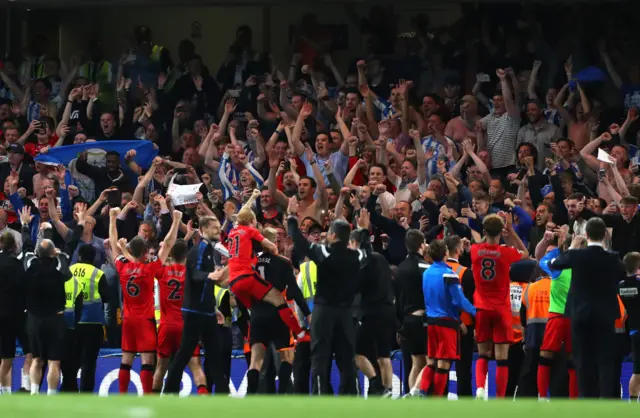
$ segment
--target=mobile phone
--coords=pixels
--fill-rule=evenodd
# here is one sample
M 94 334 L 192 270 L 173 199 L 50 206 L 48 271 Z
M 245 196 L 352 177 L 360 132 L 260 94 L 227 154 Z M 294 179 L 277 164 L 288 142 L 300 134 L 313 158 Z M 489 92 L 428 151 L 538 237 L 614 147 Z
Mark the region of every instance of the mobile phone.
M 289 161 L 285 160 L 284 163 L 284 167 L 285 171 L 290 171 L 291 169 L 291 165 Z
M 598 170 L 598 179 L 599 181 L 603 181 L 604 180 L 606 176 L 606 172 L 604 168 L 603 170 L 602 168 Z
M 481 73 L 477 74 L 477 81 L 480 82 L 490 82 L 490 77 L 488 74 L 484 73 Z
M 175 174 L 186 174 L 187 172 L 186 168 L 175 168 L 174 171 Z
M 469 209 L 470 207 L 469 203 L 465 201 L 463 201 L 461 207 L 464 208 Z
M 111 207 L 117 207 L 120 205 L 121 197 L 121 191 L 119 190 L 109 190 L 107 194 L 107 204 Z
M 238 89 L 232 89 L 228 90 L 229 97 L 238 98 L 240 95 L 240 90 Z
M 199 218 L 197 216 L 193 216 L 195 217 L 191 218 L 192 224 L 193 229 L 198 229 L 199 227 Z
M 517 178 L 518 180 L 522 180 L 525 176 L 527 172 L 527 169 L 522 169 L 518 174 Z

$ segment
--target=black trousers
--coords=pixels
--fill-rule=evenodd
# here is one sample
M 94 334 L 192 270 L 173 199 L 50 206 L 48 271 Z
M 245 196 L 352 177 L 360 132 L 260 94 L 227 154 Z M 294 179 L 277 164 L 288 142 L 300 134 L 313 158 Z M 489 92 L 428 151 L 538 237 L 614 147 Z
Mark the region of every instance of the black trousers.
M 524 356 L 521 367 L 520 375 L 518 381 L 518 387 L 516 395 L 517 398 L 524 398 L 528 397 L 533 398 L 537 398 L 538 394 L 537 381 L 537 372 L 539 361 L 540 349 L 526 348 L 524 352 Z
M 233 340 L 231 328 L 218 325 L 216 348 L 216 353 L 213 359 L 213 364 L 210 368 L 208 362 L 209 360 L 205 359 L 205 369 L 214 372 L 213 376 L 207 375 L 207 382 L 210 392 L 213 393 L 212 386 L 215 385 L 215 394 L 227 394 L 230 392 L 229 388 L 231 368 L 231 361 Z
M 299 394 L 308 395 L 310 388 L 311 355 L 310 343 L 305 342 L 296 344 L 293 366 L 293 370 L 294 382 L 293 386 L 295 394 Z
M 509 398 L 513 397 L 515 393 L 518 386 L 518 383 L 521 372 L 521 369 L 524 358 L 523 341 L 516 343 L 512 344 L 509 349 L 508 359 L 509 363 L 509 371 L 507 387 L 506 392 L 506 397 Z
M 102 324 L 78 324 L 75 331 L 76 337 L 76 346 L 79 353 L 78 361 L 74 362 L 74 376 L 76 376 L 79 368 L 81 368 L 80 388 L 80 392 L 93 393 L 95 386 L 95 380 L 97 360 L 101 346 L 104 340 L 104 333 Z
M 183 317 L 184 325 L 180 348 L 173 358 L 169 365 L 167 377 L 165 383 L 165 393 L 178 393 L 183 372 L 193 354 L 195 348 L 199 341 L 203 343 L 205 351 L 205 368 L 207 368 L 206 374 L 209 376 L 215 376 L 215 372 L 214 368 L 215 364 L 217 336 L 219 327 L 215 316 L 206 315 L 190 312 L 183 312 Z
M 588 320 L 578 319 L 572 319 L 571 328 L 573 343 L 573 353 L 577 376 L 580 396 L 584 398 L 595 398 L 599 397 L 608 398 L 613 397 L 613 376 L 615 349 L 615 331 L 614 322 L 599 321 L 593 318 Z
M 63 356 L 61 362 L 62 383 L 60 389 L 61 392 L 77 393 L 78 391 L 77 373 L 79 368 L 79 360 L 80 352 L 76 340 L 76 330 L 74 329 L 67 328 L 64 338 Z M 46 361 L 44 367 L 46 369 Z M 43 377 L 46 375 L 44 372 Z
M 332 355 L 335 355 L 336 364 L 340 371 L 340 394 L 357 395 L 357 376 L 355 362 L 355 332 L 352 308 L 341 308 L 323 305 L 314 305 L 313 319 L 311 327 L 311 361 L 313 393 L 320 395 L 329 394 L 329 385 Z
M 406 394 L 411 390 L 409 383 L 409 376 L 412 366 L 412 360 L 410 351 L 407 343 L 405 339 L 401 336 L 400 344 L 400 348 L 402 353 L 403 365 L 402 364 L 403 372 L 403 379 L 402 386 L 403 384 L 403 389 L 401 393 Z
M 460 346 L 460 359 L 456 363 L 455 367 L 456 371 L 457 391 L 457 397 L 472 396 L 472 365 L 474 345 L 474 326 L 467 326 L 467 335 L 461 335 Z

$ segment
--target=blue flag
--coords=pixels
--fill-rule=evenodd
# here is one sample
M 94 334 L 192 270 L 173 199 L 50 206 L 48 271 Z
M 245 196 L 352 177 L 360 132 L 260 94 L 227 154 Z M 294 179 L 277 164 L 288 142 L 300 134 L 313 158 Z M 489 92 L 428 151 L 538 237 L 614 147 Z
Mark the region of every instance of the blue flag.
M 154 158 L 158 155 L 158 151 L 152 142 L 145 140 L 106 140 L 108 141 L 90 142 L 82 144 L 62 146 L 50 149 L 47 153 L 37 155 L 34 161 L 45 164 L 61 164 L 66 166 L 82 152 L 91 149 L 101 149 L 105 151 L 117 151 L 120 155 L 123 166 L 125 166 L 124 161 L 125 154 L 130 150 L 136 150 L 136 154 L 134 161 L 143 168 L 148 168 L 151 164 Z
M 569 86 L 572 91 L 576 89 L 577 85 L 576 81 L 581 82 L 579 83 L 584 84 L 592 82 L 605 81 L 607 77 L 603 71 L 596 67 L 591 66 L 585 68 L 576 74 L 574 75 L 574 79 L 569 82 Z

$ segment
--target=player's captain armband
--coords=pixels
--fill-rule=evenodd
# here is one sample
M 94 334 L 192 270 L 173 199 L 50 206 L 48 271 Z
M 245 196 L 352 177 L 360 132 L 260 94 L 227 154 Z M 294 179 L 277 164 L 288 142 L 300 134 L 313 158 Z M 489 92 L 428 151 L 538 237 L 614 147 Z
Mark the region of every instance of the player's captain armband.
M 222 243 L 218 242 L 217 242 L 214 247 L 214 250 L 224 256 L 228 258 L 229 258 L 229 254 L 228 250 Z
M 116 261 L 119 261 L 123 263 L 127 263 L 128 261 L 128 259 L 123 255 L 119 255 L 116 257 Z
M 638 289 L 636 288 L 620 288 L 619 291 L 620 296 L 625 297 L 631 297 L 638 296 Z

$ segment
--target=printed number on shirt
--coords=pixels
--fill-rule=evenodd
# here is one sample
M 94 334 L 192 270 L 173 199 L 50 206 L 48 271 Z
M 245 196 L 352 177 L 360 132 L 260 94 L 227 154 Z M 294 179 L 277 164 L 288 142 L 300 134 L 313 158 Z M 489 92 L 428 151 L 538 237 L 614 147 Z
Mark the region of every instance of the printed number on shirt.
M 490 258 L 483 258 L 481 261 L 481 276 L 483 280 L 490 281 L 494 280 L 496 273 L 495 267 L 496 261 Z
M 174 279 L 170 279 L 167 283 L 168 286 L 172 289 L 168 297 L 169 300 L 181 300 L 181 296 L 177 293 L 179 292 L 181 288 L 181 284 L 178 280 Z
M 229 258 L 237 257 L 239 255 L 240 243 L 240 237 L 241 236 L 237 235 L 232 239 L 230 240 L 229 247 Z
M 522 302 L 522 287 L 518 285 L 514 285 L 510 286 L 510 292 L 511 308 L 512 312 L 519 312 L 521 308 Z
M 260 275 L 263 279 L 266 279 L 266 274 L 265 267 L 263 266 L 257 266 L 257 269 Z
M 140 291 L 140 287 L 135 283 L 134 282 L 136 278 L 135 276 L 131 276 L 127 282 L 126 288 L 127 290 L 128 295 L 132 297 L 136 297 L 139 295 Z

